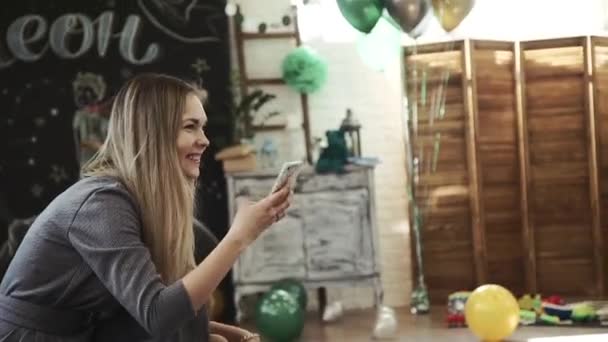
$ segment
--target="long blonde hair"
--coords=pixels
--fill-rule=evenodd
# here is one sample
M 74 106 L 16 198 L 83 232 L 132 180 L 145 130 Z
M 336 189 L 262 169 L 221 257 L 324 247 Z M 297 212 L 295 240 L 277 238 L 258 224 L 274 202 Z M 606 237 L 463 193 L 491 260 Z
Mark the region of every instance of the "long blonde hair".
M 199 95 L 199 90 L 186 82 L 169 76 L 156 74 L 142 74 L 130 80 L 120 89 L 113 102 L 108 132 L 105 142 L 96 155 L 83 168 L 83 176 L 109 175 L 116 177 L 125 185 L 138 202 L 143 228 L 143 241 L 150 250 L 153 261 L 164 282 L 170 285 L 195 267 L 193 221 L 195 182 L 187 177 L 181 169 L 177 151 L 177 136 L 182 123 L 182 116 L 186 107 L 186 99 L 189 94 Z

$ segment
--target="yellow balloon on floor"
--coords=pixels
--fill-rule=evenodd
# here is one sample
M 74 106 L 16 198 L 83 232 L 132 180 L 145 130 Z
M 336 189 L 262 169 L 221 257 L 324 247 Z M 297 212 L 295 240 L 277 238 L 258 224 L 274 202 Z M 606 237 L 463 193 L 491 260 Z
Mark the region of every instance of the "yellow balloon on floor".
M 484 341 L 499 341 L 511 335 L 517 327 L 519 322 L 519 306 L 517 300 L 508 290 L 501 286 L 492 284 L 480 286 L 471 293 L 467 300 L 465 307 L 465 314 L 466 322 L 469 328 L 476 336 Z

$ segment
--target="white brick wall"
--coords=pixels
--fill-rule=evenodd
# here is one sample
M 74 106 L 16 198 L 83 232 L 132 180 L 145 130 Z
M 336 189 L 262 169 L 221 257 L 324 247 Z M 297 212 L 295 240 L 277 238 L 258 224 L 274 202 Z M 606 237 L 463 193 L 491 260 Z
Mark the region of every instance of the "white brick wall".
M 407 217 L 405 159 L 403 133 L 400 73 L 397 61 L 392 69 L 384 74 L 371 70 L 362 63 L 357 53 L 355 42 L 330 43 L 317 40 L 306 43 L 315 49 L 327 60 L 329 67 L 329 77 L 327 83 L 321 91 L 310 96 L 311 136 L 324 136 L 325 131 L 339 126 L 347 108 L 351 108 L 362 124 L 362 149 L 364 155 L 380 157 L 382 163 L 376 168 L 376 184 L 377 211 L 382 278 L 385 292 L 385 303 L 394 306 L 408 305 L 411 287 L 409 232 Z M 285 48 L 289 43 L 255 41 L 248 43 L 246 49 L 249 75 L 255 76 L 276 77 L 280 75 L 280 60 L 290 50 Z M 258 0 L 239 0 L 245 19 L 275 22 L 284 14 L 290 0 L 264 0 L 263 4 Z M 328 300 L 341 300 L 347 308 L 369 307 L 372 303 L 372 290 L 366 288 L 328 289 Z M 297 117 L 301 115 L 297 96 L 288 95 L 281 98 L 281 112 Z M 316 295 L 310 294 L 311 307 L 315 307 Z M 301 146 L 301 139 L 296 144 Z

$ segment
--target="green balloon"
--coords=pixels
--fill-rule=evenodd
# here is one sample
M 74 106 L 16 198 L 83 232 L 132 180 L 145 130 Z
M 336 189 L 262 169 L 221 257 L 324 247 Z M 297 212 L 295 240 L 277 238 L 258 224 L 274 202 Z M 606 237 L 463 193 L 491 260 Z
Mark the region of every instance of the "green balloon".
M 300 335 L 304 326 L 304 312 L 294 297 L 285 290 L 278 289 L 267 292 L 258 303 L 255 316 L 256 326 L 262 336 L 272 342 L 290 342 L 296 340 Z
M 373 28 L 381 17 L 384 6 L 382 0 L 337 0 L 337 3 L 340 10 L 345 19 L 356 29 L 364 33 L 369 33 Z
M 294 279 L 285 279 L 276 283 L 272 286 L 271 291 L 280 289 L 286 291 L 294 297 L 297 301 L 302 309 L 305 310 L 307 305 L 307 294 L 306 289 L 301 282 Z

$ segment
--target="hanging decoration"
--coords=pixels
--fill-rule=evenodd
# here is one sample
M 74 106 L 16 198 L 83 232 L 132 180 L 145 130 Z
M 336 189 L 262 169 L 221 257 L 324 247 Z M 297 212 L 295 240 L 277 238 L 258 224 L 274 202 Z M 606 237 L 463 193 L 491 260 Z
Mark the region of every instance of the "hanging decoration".
M 233 17 L 236 24 L 241 26 L 241 31 L 249 33 L 257 33 L 276 32 L 293 31 L 294 15 L 296 10 L 296 6 L 289 6 L 284 12 L 279 20 L 269 21 L 249 16 L 244 15 L 241 10 L 239 5 L 233 1 L 229 1 L 226 5 L 225 10 L 226 16 Z
M 228 1 L 225 7 L 225 14 L 230 17 L 231 17 L 236 15 L 238 10 L 238 6 L 232 1 Z
M 282 63 L 282 77 L 288 86 L 301 93 L 313 93 L 319 90 L 325 83 L 327 79 L 328 68 L 326 61 L 321 58 L 312 48 L 305 46 L 301 46 L 296 48 L 286 56 Z

